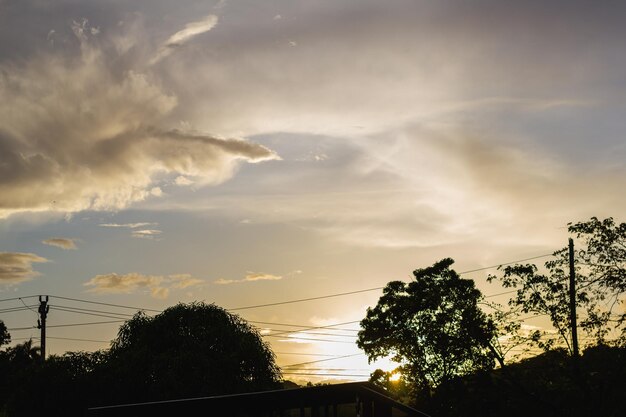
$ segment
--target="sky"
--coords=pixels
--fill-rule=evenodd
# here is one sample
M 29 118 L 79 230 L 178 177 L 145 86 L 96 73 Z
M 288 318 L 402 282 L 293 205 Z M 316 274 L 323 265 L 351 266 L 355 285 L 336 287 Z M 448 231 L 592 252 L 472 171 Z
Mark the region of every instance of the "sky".
M 309 366 L 335 380 L 364 380 L 376 366 L 390 368 L 390 363 L 369 364 L 353 342 L 358 323 L 382 293 L 378 290 L 296 303 L 241 309 L 247 307 L 382 287 L 390 280 L 410 280 L 412 271 L 451 256 L 459 273 L 551 253 L 567 245 L 567 223 L 611 216 L 622 222 L 626 206 L 626 104 L 625 3 L 616 1 L 466 1 L 274 0 L 165 1 L 161 0 L 0 0 L 0 299 L 24 298 L 2 302 L 0 317 L 10 329 L 35 326 L 37 314 L 20 307 L 37 305 L 36 294 L 52 295 L 48 326 L 110 320 L 95 315 L 132 314 L 135 310 L 74 300 L 161 310 L 179 302 L 204 301 L 230 309 L 256 325 L 276 352 L 279 366 L 331 358 Z M 120 323 L 48 328 L 48 354 L 106 348 Z M 503 290 L 485 279 L 494 269 L 466 273 L 487 296 Z M 345 329 L 275 335 L 283 330 L 339 324 Z M 39 334 L 37 328 L 11 331 L 15 344 Z

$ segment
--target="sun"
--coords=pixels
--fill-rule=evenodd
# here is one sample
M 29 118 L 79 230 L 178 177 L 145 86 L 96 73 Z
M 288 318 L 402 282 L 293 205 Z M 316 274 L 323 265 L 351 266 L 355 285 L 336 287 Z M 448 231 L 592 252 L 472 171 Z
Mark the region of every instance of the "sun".
M 390 376 L 389 380 L 392 382 L 396 382 L 400 380 L 402 376 L 403 375 L 399 372 L 395 372 Z

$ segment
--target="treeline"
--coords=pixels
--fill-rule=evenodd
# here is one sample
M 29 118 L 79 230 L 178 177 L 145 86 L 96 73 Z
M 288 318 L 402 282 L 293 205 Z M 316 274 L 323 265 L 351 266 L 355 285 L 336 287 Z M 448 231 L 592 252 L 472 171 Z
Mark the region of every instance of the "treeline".
M 82 416 L 88 406 L 107 405 L 256 391 L 280 388 L 282 378 L 273 353 L 255 329 L 239 317 L 211 304 L 194 303 L 177 305 L 152 318 L 140 313 L 122 325 L 110 349 L 94 352 L 69 352 L 62 355 L 52 355 L 42 361 L 39 348 L 29 341 L 0 352 L 0 416 L 16 417 L 40 415 L 69 417 Z M 9 334 L 4 332 L 3 340 L 8 341 Z
M 594 217 L 588 221 L 569 224 L 570 246 L 558 251 L 541 268 L 531 263 L 500 267 L 500 273 L 489 277 L 489 281 L 498 281 L 512 295 L 506 306 L 489 302 L 470 279 L 464 279 L 451 268 L 454 260 L 446 258 L 429 267 L 415 270 L 412 282 L 394 281 L 387 284 L 376 306 L 368 309 L 356 342 L 372 360 L 389 356 L 400 365 L 393 372 L 375 371 L 370 380 L 383 387 L 398 399 L 435 416 L 588 416 L 623 416 L 626 410 L 622 400 L 626 384 L 626 223 L 617 223 L 611 218 L 600 220 Z M 528 317 L 546 317 L 552 328 L 523 325 Z M 579 320 L 576 328 L 582 337 L 578 339 L 572 331 L 572 300 Z M 586 349 L 580 353 L 575 340 L 584 340 Z M 570 294 L 570 279 L 575 282 Z
M 616 417 L 625 415 L 624 394 L 626 390 L 626 349 L 621 347 L 595 346 L 586 349 L 576 364 L 564 349 L 553 350 L 489 372 L 482 372 L 454 379 L 443 384 L 436 389 L 432 398 L 418 398 L 417 406 L 428 411 L 434 416 L 446 417 L 493 416 L 531 416 L 538 417 L 559 416 L 568 417 L 587 416 Z

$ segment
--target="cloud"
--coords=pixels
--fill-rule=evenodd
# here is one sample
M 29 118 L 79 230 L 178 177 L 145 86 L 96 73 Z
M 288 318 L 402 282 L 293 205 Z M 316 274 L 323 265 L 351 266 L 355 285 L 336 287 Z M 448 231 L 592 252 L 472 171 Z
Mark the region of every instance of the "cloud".
M 75 239 L 61 238 L 50 238 L 41 242 L 50 246 L 54 246 L 66 250 L 73 250 L 77 249 L 76 243 Z
M 32 253 L 6 252 L 0 252 L 0 284 L 13 285 L 25 281 L 27 281 L 40 274 L 33 269 L 33 263 L 43 263 L 48 261 L 48 260 Z
M 194 182 L 188 178 L 183 176 L 178 176 L 175 180 L 175 184 L 181 186 L 186 186 L 194 184 Z
M 158 225 L 158 223 L 140 222 L 136 223 L 128 223 L 124 224 L 110 223 L 100 224 L 101 227 L 114 228 L 131 228 L 129 229 L 142 228 L 147 226 L 151 226 Z
M 154 222 L 138 222 L 134 223 L 124 223 L 126 224 L 110 223 L 100 224 L 101 227 L 112 228 L 123 228 L 131 230 L 131 236 L 137 238 L 160 240 L 159 237 L 162 233 L 162 231 L 154 228 L 148 229 L 146 227 L 154 226 L 158 226 L 158 223 Z
M 236 283 L 252 282 L 261 281 L 274 281 L 281 280 L 285 277 L 282 276 L 264 273 L 257 273 L 248 271 L 246 275 L 243 279 L 237 280 L 233 280 L 225 279 L 221 278 L 214 281 L 214 284 L 222 285 L 226 285 Z
M 98 275 L 92 278 L 83 285 L 91 287 L 88 291 L 101 294 L 110 294 L 121 293 L 128 294 L 143 290 L 149 291 L 152 297 L 163 299 L 168 297 L 171 289 L 182 289 L 202 284 L 204 281 L 193 277 L 188 274 L 176 274 L 167 276 L 153 275 L 147 275 L 136 273 L 121 274 L 111 273 L 110 274 Z
M 151 61 L 152 66 L 153 65 L 171 54 L 175 48 L 182 46 L 193 38 L 214 28 L 218 22 L 218 17 L 215 15 L 209 15 L 199 21 L 188 23 L 185 28 L 175 33 L 162 44 L 154 58 Z
M 275 280 L 279 280 L 284 279 L 282 278 L 284 277 L 265 273 L 258 273 L 248 272 L 243 280 L 248 282 L 253 281 Z
M 152 229 L 146 229 L 142 230 L 133 230 L 132 233 L 132 237 L 139 238 L 150 239 L 154 239 L 158 238 L 158 236 L 162 234 L 162 230 Z
M 120 55 L 114 48 L 102 48 L 88 39 L 87 23 L 73 27 L 81 47 L 78 56 L 42 52 L 19 62 L 0 62 L 0 89 L 3 99 L 0 103 L 0 219 L 18 211 L 49 211 L 74 212 L 88 209 L 99 210 L 117 210 L 139 201 L 161 194 L 156 178 L 166 176 L 192 176 L 198 185 L 218 184 L 232 177 L 240 161 L 255 162 L 276 159 L 277 155 L 265 147 L 242 139 L 218 137 L 202 133 L 176 130 L 169 127 L 168 117 L 179 101 L 173 94 L 164 90 L 155 74 L 141 72 L 141 66 Z M 183 42 L 199 30 L 195 26 L 183 31 L 173 39 Z M 110 62 L 116 62 L 121 68 L 113 66 Z
M 162 231 L 161 230 L 153 229 L 146 229 L 144 230 L 133 230 L 132 235 L 134 237 L 142 239 L 157 239 L 160 234 L 161 236 Z

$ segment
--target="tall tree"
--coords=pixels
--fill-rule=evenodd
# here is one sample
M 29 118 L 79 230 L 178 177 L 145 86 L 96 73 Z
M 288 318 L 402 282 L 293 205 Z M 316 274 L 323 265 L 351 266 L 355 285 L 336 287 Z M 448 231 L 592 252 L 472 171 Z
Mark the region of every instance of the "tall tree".
M 492 345 L 495 336 L 495 326 L 481 310 L 478 304 L 482 296 L 472 280 L 464 279 L 450 268 L 454 261 L 446 258 L 427 268 L 414 270 L 414 280 L 408 283 L 397 281 L 389 282 L 383 290 L 383 294 L 374 308 L 368 308 L 366 317 L 361 322 L 362 329 L 358 335 L 357 345 L 367 353 L 369 361 L 391 355 L 392 360 L 400 364 L 399 368 L 406 380 L 419 390 L 429 392 L 443 382 L 460 375 L 493 368 L 497 355 Z
M 600 220 L 593 216 L 589 221 L 568 224 L 568 231 L 576 239 L 575 264 L 576 306 L 583 314 L 578 324 L 592 343 L 601 344 L 612 341 L 616 343 L 626 344 L 626 314 L 617 312 L 625 305 L 626 281 L 626 223 L 616 224 L 612 218 Z M 569 260 L 568 247 L 554 252 L 554 259 L 545 263 L 542 271 L 534 264 L 515 265 L 505 267 L 501 276 L 490 275 L 489 280 L 499 280 L 504 287 L 517 289 L 515 296 L 509 301 L 510 313 L 516 315 L 533 313 L 548 316 L 552 324 L 557 331 L 558 338 L 547 332 L 534 331 L 529 340 L 540 347 L 549 349 L 556 345 L 565 346 L 572 352 L 569 300 Z
M 281 375 L 270 347 L 263 341 L 256 329 L 239 317 L 213 304 L 194 303 L 177 305 L 152 318 L 140 312 L 120 327 L 117 338 L 112 342 L 112 346 L 101 375 L 104 384 L 112 383 L 110 397 L 102 402 L 127 402 L 193 397 L 270 389 L 278 386 Z

